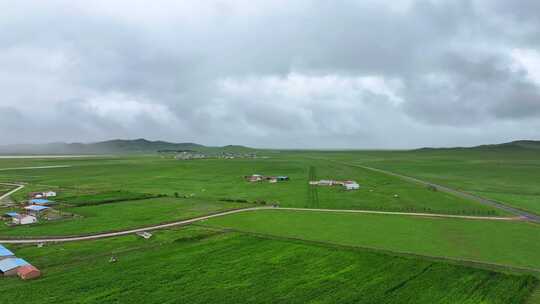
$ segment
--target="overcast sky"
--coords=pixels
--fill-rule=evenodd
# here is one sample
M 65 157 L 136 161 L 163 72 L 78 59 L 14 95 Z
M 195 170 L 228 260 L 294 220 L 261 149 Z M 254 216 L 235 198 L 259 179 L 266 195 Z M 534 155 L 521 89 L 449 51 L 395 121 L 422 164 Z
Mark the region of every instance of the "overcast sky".
M 54 1 L 0 0 L 0 138 L 4 143 L 89 142 L 115 138 L 144 138 L 215 145 L 240 144 L 258 147 L 309 148 L 405 148 L 425 146 L 452 146 L 502 142 L 518 139 L 540 139 L 540 0 L 418 1 L 410 0 L 336 1 L 271 0 L 205 1 Z

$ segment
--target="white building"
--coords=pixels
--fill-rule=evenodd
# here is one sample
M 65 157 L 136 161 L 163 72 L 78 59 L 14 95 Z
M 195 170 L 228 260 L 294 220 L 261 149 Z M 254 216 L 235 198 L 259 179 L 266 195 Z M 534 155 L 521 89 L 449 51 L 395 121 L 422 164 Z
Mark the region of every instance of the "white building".
M 360 187 L 358 183 L 354 182 L 349 182 L 351 183 L 346 183 L 344 184 L 345 190 L 358 190 Z
M 12 221 L 14 224 L 18 224 L 23 225 L 35 223 L 37 222 L 37 218 L 35 216 L 27 215 L 20 215 L 18 216 L 13 218 Z
M 58 194 L 54 191 L 46 191 L 48 192 L 43 192 L 43 195 L 46 197 L 54 197 Z

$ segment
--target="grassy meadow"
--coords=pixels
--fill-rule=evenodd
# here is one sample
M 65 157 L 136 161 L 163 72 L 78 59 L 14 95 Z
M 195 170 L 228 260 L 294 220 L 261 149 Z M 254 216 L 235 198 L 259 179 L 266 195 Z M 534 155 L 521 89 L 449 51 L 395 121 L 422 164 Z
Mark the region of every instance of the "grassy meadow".
M 253 159 L 219 160 L 215 159 L 184 161 L 149 156 L 102 159 L 54 159 L 44 162 L 49 165 L 69 165 L 73 167 L 29 170 L 14 170 L 0 171 L 0 181 L 16 181 L 29 183 L 24 190 L 14 195 L 14 199 L 25 200 L 25 193 L 47 189 L 55 189 L 61 194 L 58 199 L 68 204 L 76 204 L 79 197 L 117 191 L 158 195 L 175 195 L 195 197 L 208 200 L 231 200 L 264 201 L 268 203 L 277 203 L 282 206 L 342 209 L 357 209 L 487 215 L 503 215 L 501 211 L 444 193 L 431 191 L 422 186 L 403 181 L 398 178 L 363 169 L 310 158 L 284 154 L 266 159 Z M 361 190 L 348 192 L 339 187 L 313 187 L 308 185 L 309 178 L 324 179 L 355 179 L 361 184 Z M 246 182 L 242 177 L 256 173 L 268 175 L 290 175 L 291 181 L 274 184 Z M 317 192 L 317 201 L 310 194 L 313 190 Z M 44 163 L 38 160 L 31 160 L 30 165 L 34 162 Z M 315 174 L 310 173 L 310 168 L 315 168 Z M 0 160 L 5 163 L 10 160 Z M 2 165 L 11 167 L 15 165 Z
M 339 250 L 327 247 L 194 228 L 158 232 L 149 240 L 131 236 L 95 241 L 50 245 L 41 248 L 25 245 L 9 247 L 45 271 L 42 279 L 26 282 L 13 278 L 3 279 L 0 288 L 2 299 L 8 302 L 35 303 L 248 303 L 473 303 L 499 304 L 524 302 L 538 281 L 530 276 L 511 275 L 413 258 L 395 257 L 378 253 L 353 250 Z M 116 256 L 117 262 L 109 263 L 110 256 Z
M 522 222 L 511 222 L 434 218 L 391 215 L 309 212 L 278 210 L 260 210 L 247 213 L 236 214 L 208 220 L 205 225 L 271 235 L 332 243 L 351 246 L 356 246 L 430 256 L 469 260 L 527 268 L 540 272 L 540 225 Z
M 74 214 L 74 217 L 48 222 L 44 221 L 31 225 L 22 225 L 11 227 L 0 225 L 0 237 L 59 236 L 91 234 L 100 232 L 124 230 L 132 228 L 143 227 L 161 223 L 181 220 L 230 209 L 250 207 L 252 205 L 243 203 L 220 202 L 197 199 L 189 199 L 169 197 L 161 197 L 141 200 L 127 201 L 97 205 L 61 208 L 62 212 Z
M 500 149 L 451 149 L 408 151 L 375 151 L 327 153 L 314 153 L 314 156 L 328 159 L 345 161 L 354 164 L 360 164 L 374 167 L 418 178 L 443 185 L 502 202 L 517 208 L 540 214 L 540 161 L 540 150 L 531 150 L 499 148 Z

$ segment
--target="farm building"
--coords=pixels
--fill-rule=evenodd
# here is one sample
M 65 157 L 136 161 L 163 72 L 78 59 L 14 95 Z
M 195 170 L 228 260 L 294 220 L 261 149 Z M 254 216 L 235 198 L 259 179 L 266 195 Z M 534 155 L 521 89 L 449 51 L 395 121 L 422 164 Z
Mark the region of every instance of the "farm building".
M 24 207 L 29 213 L 33 215 L 37 215 L 49 209 L 51 209 L 50 208 L 46 206 L 34 205 L 31 205 Z
M 14 224 L 23 225 L 35 223 L 37 222 L 37 218 L 34 216 L 30 215 L 26 215 L 22 214 L 24 215 L 19 215 L 15 217 L 12 218 L 12 223 Z
M 309 183 L 312 185 L 327 186 L 333 186 L 336 182 L 332 180 L 321 180 L 317 181 L 313 181 Z
M 29 195 L 31 199 L 38 199 L 50 197 L 54 197 L 58 194 L 54 191 L 46 191 L 44 192 L 31 192 Z
M 54 197 L 58 194 L 54 191 L 45 191 L 47 192 L 43 192 L 43 196 L 46 197 Z
M 0 274 L 1 274 L 5 276 L 12 276 L 17 274 L 17 270 L 18 268 L 23 266 L 30 265 L 29 263 L 24 260 L 20 258 L 9 258 L 1 260 L 0 261 Z
M 345 183 L 344 182 L 344 186 L 346 190 L 358 190 L 360 188 L 359 184 L 353 181 L 349 181 Z
M 6 213 L 1 217 L 4 219 L 11 219 L 20 215 L 16 212 L 8 212 Z
M 257 174 L 252 174 L 254 175 L 248 176 L 243 177 L 248 181 L 251 182 L 256 182 L 261 181 L 265 178 L 261 175 Z
M 21 279 L 26 280 L 37 278 L 41 275 L 40 270 L 33 266 L 29 264 L 28 265 L 22 266 L 17 269 L 17 274 Z
M 31 199 L 29 203 L 35 205 L 44 206 L 48 206 L 54 204 L 55 202 L 45 199 Z
M 33 192 L 29 193 L 29 195 L 30 199 L 34 199 L 43 198 L 43 193 L 41 192 Z
M 321 180 L 317 181 L 310 181 L 309 183 L 310 185 L 327 186 L 333 186 L 338 185 L 342 186 L 347 190 L 356 190 L 360 188 L 360 186 L 356 181 L 350 180 L 341 181 L 333 180 Z
M 253 174 L 253 175 L 244 177 L 247 181 L 252 182 L 257 182 L 266 180 L 267 181 L 271 183 L 276 183 L 282 181 L 288 181 L 290 177 L 286 176 L 265 176 L 257 174 Z
M 13 252 L 12 252 L 6 248 L 2 245 L 0 245 L 0 261 L 7 258 L 13 258 L 14 256 Z

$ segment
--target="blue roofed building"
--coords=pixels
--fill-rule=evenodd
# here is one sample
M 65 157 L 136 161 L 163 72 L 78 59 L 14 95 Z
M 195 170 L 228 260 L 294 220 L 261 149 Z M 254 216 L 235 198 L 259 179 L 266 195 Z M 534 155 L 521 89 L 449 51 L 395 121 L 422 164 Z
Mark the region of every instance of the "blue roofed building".
M 16 212 L 7 212 L 6 214 L 5 212 L 5 217 L 9 218 L 13 218 L 18 216 L 20 215 Z
M 26 210 L 36 212 L 40 212 L 51 208 L 47 207 L 48 206 L 31 205 L 29 206 L 24 207 Z
M 31 204 L 45 206 L 51 205 L 55 203 L 56 202 L 51 201 L 47 199 L 31 199 L 30 202 Z
M 30 215 L 37 216 L 43 212 L 49 209 L 50 209 L 50 207 L 37 205 L 30 205 L 25 207 L 24 207 Z
M 22 266 L 31 265 L 23 259 L 19 258 L 8 258 L 6 259 L 0 260 L 0 274 L 1 274 L 5 276 L 9 276 L 16 275 L 17 273 L 17 269 Z
M 0 245 L 0 261 L 7 258 L 10 258 L 14 257 L 14 253 L 9 250 L 2 245 Z

